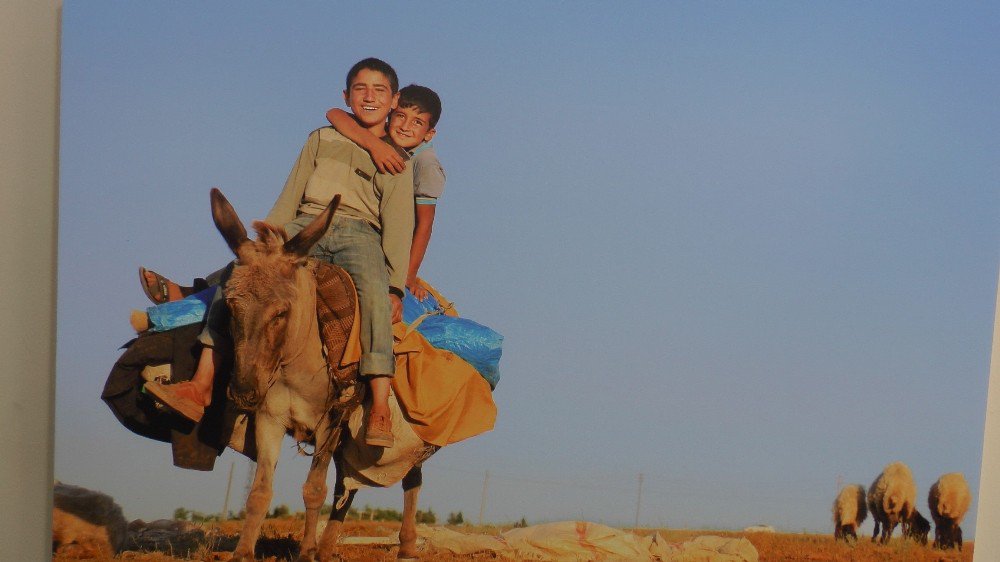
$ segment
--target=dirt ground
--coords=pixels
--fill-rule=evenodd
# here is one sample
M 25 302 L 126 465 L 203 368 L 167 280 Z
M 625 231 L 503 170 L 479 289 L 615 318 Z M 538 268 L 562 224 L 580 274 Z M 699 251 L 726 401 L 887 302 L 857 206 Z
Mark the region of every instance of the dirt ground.
M 761 562 L 805 561 L 812 562 L 972 562 L 973 544 L 967 541 L 962 551 L 941 551 L 896 538 L 887 545 L 875 545 L 865 538 L 852 545 L 834 541 L 831 535 L 735 532 L 731 531 L 644 529 L 639 532 L 644 535 L 658 532 L 670 542 L 682 542 L 700 535 L 713 535 L 729 537 L 746 537 L 757 548 Z M 206 562 L 228 560 L 237 542 L 240 522 L 232 521 L 204 525 L 205 535 L 201 540 L 174 541 L 170 544 L 131 544 L 127 550 L 114 557 L 91 553 L 71 545 L 52 556 L 52 562 L 107 561 L 169 562 L 193 560 Z M 294 519 L 266 520 L 256 549 L 257 559 L 263 562 L 278 562 L 293 561 L 298 552 L 298 542 L 301 537 L 301 521 Z M 395 560 L 397 547 L 392 545 L 341 545 L 339 553 L 343 560 L 351 562 L 387 562 Z M 345 536 L 395 537 L 400 524 L 388 522 L 354 522 L 345 523 Z M 425 551 L 421 553 L 422 560 L 446 562 L 501 559 L 490 553 L 457 555 L 441 551 Z M 496 535 L 506 529 L 498 527 L 465 527 L 455 528 L 463 532 Z

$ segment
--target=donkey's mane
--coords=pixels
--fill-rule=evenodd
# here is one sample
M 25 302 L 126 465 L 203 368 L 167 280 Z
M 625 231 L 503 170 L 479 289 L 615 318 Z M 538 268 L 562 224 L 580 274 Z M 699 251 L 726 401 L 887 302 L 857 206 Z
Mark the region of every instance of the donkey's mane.
M 238 250 L 240 266 L 234 270 L 226 289 L 233 296 L 241 295 L 262 297 L 266 295 L 272 299 L 276 292 L 286 297 L 292 284 L 282 288 L 281 284 L 275 284 L 276 280 L 285 279 L 291 282 L 291 277 L 296 266 L 296 259 L 283 252 L 283 245 L 288 241 L 288 236 L 284 228 L 261 221 L 253 221 L 252 226 L 257 235 L 256 240 L 244 243 Z
M 283 227 L 276 226 L 270 223 L 258 220 L 252 223 L 252 227 L 257 234 L 257 241 L 268 245 L 279 244 L 284 244 L 288 239 L 287 233 Z

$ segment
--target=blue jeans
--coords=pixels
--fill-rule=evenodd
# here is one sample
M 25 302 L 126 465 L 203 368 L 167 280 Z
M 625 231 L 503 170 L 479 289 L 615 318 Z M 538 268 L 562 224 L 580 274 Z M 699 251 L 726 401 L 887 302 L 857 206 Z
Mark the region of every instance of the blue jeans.
M 396 366 L 392 350 L 393 341 L 389 295 L 388 272 L 380 234 L 366 220 L 339 216 L 335 216 L 329 230 L 312 249 L 311 256 L 341 267 L 348 272 L 355 285 L 360 311 L 360 340 L 362 352 L 359 368 L 360 375 L 393 375 Z M 298 233 L 316 217 L 303 215 L 283 226 L 290 237 Z

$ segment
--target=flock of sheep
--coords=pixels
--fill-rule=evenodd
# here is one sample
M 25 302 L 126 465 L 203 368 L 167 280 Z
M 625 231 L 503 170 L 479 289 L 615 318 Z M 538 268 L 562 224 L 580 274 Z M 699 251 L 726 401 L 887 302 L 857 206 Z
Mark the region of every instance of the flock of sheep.
M 875 523 L 873 543 L 881 532 L 881 543 L 886 544 L 897 524 L 901 525 L 903 535 L 926 545 L 931 523 L 916 510 L 916 486 L 910 469 L 903 462 L 895 462 L 886 466 L 868 489 L 867 496 L 863 485 L 848 485 L 841 489 L 833 505 L 834 539 L 857 540 L 857 530 L 870 511 Z M 972 496 L 962 473 L 950 473 L 942 476 L 931 486 L 928 496 L 928 504 L 935 527 L 934 547 L 944 549 L 956 547 L 962 549 L 962 533 L 960 525 L 972 501 Z

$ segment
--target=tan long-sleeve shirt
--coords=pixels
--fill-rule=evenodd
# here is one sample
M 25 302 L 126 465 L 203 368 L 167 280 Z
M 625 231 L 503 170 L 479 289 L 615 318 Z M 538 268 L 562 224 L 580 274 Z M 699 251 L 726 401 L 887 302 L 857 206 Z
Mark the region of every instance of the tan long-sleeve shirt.
M 319 215 L 336 193 L 342 196 L 337 214 L 367 221 L 381 233 L 382 245 L 389 274 L 389 285 L 402 293 L 405 284 L 414 225 L 414 199 L 411 167 L 408 163 L 405 172 L 395 175 L 379 173 L 367 152 L 331 127 L 323 127 L 311 133 L 287 179 L 284 188 L 265 220 L 276 225 L 284 225 L 302 214 Z

